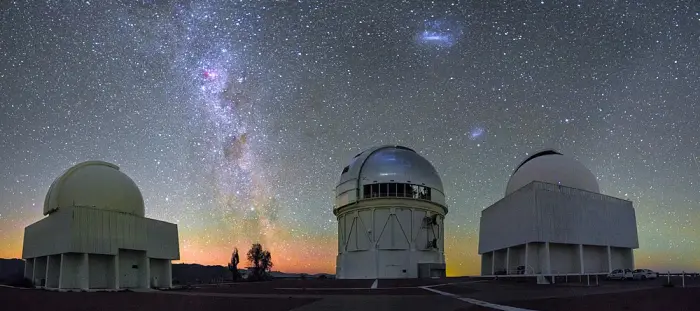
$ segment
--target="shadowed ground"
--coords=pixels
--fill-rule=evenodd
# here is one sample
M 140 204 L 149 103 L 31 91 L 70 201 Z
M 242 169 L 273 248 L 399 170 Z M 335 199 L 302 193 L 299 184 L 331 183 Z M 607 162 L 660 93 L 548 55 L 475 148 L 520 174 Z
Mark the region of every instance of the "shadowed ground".
M 34 289 L 19 289 L 0 287 L 0 306 L 12 306 L 9 310 L 149 310 L 197 310 L 230 309 L 241 310 L 350 311 L 399 310 L 403 311 L 422 310 L 519 310 L 500 307 L 505 306 L 545 311 L 552 310 L 578 311 L 583 310 L 700 310 L 700 278 L 686 280 L 687 288 L 679 288 L 680 280 L 672 280 L 677 287 L 663 288 L 664 279 L 649 281 L 599 281 L 599 285 L 576 282 L 540 285 L 530 282 L 467 278 L 449 278 L 424 280 L 380 280 L 376 289 L 370 289 L 374 281 L 360 280 L 276 280 L 268 282 L 207 285 L 168 291 L 107 293 L 101 292 L 77 292 L 63 293 Z

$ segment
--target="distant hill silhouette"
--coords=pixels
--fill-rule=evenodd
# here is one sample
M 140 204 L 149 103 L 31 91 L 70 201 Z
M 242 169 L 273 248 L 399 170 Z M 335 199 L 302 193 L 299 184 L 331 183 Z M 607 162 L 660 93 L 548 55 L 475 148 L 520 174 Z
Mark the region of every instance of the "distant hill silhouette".
M 211 266 L 207 266 L 196 264 L 173 264 L 172 268 L 173 284 L 202 284 L 224 282 L 228 282 L 232 281 L 231 273 L 226 267 L 217 265 Z M 299 279 L 303 277 L 310 278 L 334 278 L 334 275 L 321 273 L 312 275 L 308 274 L 292 273 L 287 273 L 276 271 L 272 271 L 271 274 L 273 278 L 282 278 Z
M 232 280 L 230 271 L 225 266 L 214 265 L 210 266 L 195 264 L 172 264 L 172 270 L 173 284 L 203 284 L 225 282 L 229 282 Z M 13 284 L 23 279 L 25 262 L 21 259 L 4 259 L 0 258 L 0 284 Z M 302 278 L 302 276 L 310 278 L 317 278 L 323 276 L 323 278 L 333 278 L 334 276 L 330 274 L 318 274 L 312 275 L 293 273 L 285 273 L 277 271 L 272 271 L 271 274 L 274 278 Z
M 24 274 L 24 268 L 25 264 L 23 259 L 0 259 L 0 284 L 9 284 L 17 281 L 22 279 Z
M 172 270 L 173 284 L 200 284 L 221 282 L 231 280 L 231 272 L 225 267 L 216 265 L 212 266 L 208 266 L 196 264 L 172 264 Z

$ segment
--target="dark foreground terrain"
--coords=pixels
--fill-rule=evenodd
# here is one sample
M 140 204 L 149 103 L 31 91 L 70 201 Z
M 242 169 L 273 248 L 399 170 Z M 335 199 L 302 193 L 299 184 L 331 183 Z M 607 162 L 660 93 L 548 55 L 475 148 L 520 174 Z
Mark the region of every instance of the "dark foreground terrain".
M 646 281 L 600 281 L 591 285 L 574 282 L 551 285 L 541 285 L 525 282 L 469 278 L 449 278 L 433 280 L 380 280 L 374 290 L 370 288 L 374 282 L 365 280 L 277 280 L 268 282 L 204 285 L 165 291 L 141 292 L 72 292 L 62 293 L 37 289 L 20 289 L 0 287 L 0 309 L 29 311 L 62 310 L 149 310 L 280 310 L 313 311 L 325 310 L 342 311 L 360 310 L 364 311 L 395 310 L 407 311 L 420 310 L 436 311 L 441 310 L 463 311 L 472 310 L 507 310 L 512 311 L 535 310 L 564 310 L 568 311 L 591 310 L 597 311 L 610 310 L 700 310 L 700 278 L 686 281 L 687 288 L 664 288 L 664 280 Z
M 64 310 L 87 311 L 113 311 L 143 310 L 156 311 L 165 310 L 169 311 L 214 310 L 263 310 L 286 311 L 318 300 L 310 298 L 281 298 L 273 299 L 237 297 L 239 298 L 202 296 L 173 295 L 162 293 L 116 292 L 56 292 L 31 289 L 27 290 L 4 288 L 0 288 L 0 304 L 3 310 L 39 311 L 52 310 L 60 311 Z
M 551 310 L 581 311 L 590 310 L 624 310 L 647 311 L 672 310 L 675 311 L 695 311 L 700 310 L 700 288 L 660 288 L 619 293 L 594 295 L 590 296 L 578 296 L 562 298 L 555 298 L 527 301 L 523 301 L 513 302 L 508 305 L 512 306 L 522 308 L 546 311 Z

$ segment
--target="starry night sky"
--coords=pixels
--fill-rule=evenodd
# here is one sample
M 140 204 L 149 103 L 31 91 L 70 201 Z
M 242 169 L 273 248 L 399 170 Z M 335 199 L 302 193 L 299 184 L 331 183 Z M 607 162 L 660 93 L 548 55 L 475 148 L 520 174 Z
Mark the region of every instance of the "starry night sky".
M 234 246 L 244 250 L 257 240 L 272 251 L 276 271 L 335 272 L 337 224 L 332 212 L 333 190 L 343 167 L 361 150 L 379 144 L 407 145 L 431 161 L 442 176 L 450 209 L 445 230 L 449 276 L 478 273 L 477 241 L 479 212 L 502 197 L 511 172 L 528 154 L 549 146 L 578 159 L 598 177 L 603 193 L 635 201 L 641 247 L 634 254 L 638 266 L 660 269 L 698 270 L 700 242 L 700 104 L 700 3 L 694 1 L 286 1 L 1 1 L 0 11 L 0 257 L 20 257 L 24 227 L 40 219 L 44 196 L 52 180 L 75 163 L 93 159 L 114 162 L 138 184 L 145 198 L 147 217 L 173 222 L 179 225 L 182 261 L 225 265 Z

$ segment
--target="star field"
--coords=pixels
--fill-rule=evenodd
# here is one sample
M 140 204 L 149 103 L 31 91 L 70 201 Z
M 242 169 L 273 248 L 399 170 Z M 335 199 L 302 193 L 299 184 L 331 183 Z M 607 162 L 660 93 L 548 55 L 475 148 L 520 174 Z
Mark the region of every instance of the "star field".
M 179 224 L 182 262 L 225 265 L 234 246 L 243 249 L 258 241 L 272 252 L 275 270 L 334 273 L 338 226 L 332 211 L 334 187 L 344 166 L 361 150 L 377 144 L 400 144 L 412 148 L 432 162 L 442 175 L 449 206 L 445 229 L 448 275 L 478 274 L 477 240 L 480 211 L 502 197 L 510 173 L 527 154 L 548 147 L 576 157 L 598 177 L 602 193 L 634 201 L 641 247 L 634 252 L 637 265 L 656 269 L 699 270 L 700 228 L 700 117 L 700 6 L 697 2 L 619 1 L 348 1 L 5 1 L 0 4 L 0 196 L 0 257 L 20 257 L 24 227 L 40 219 L 44 196 L 54 178 L 78 162 L 94 159 L 114 162 L 138 184 L 146 202 L 146 216 Z

